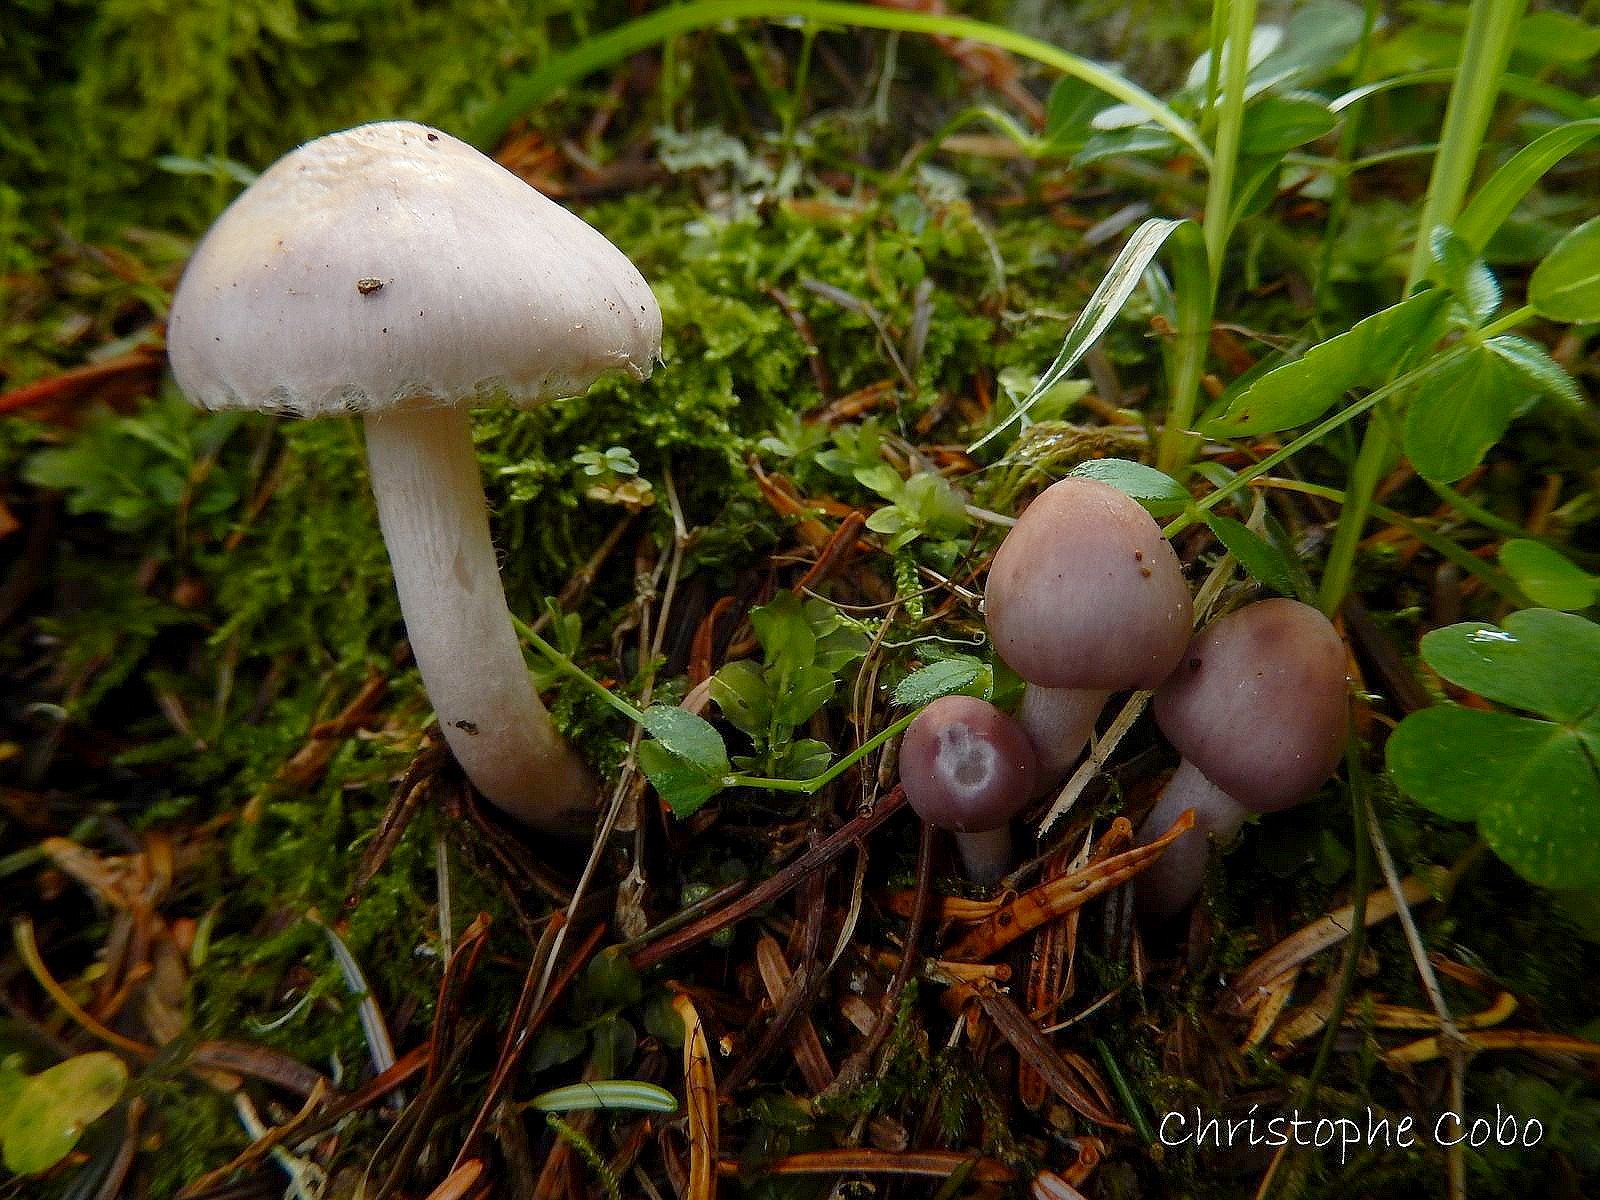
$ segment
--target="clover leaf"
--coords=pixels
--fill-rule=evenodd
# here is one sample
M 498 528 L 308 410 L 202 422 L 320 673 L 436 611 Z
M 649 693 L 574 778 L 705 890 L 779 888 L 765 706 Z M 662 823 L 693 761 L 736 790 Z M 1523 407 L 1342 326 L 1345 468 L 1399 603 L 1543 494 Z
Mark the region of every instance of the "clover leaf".
M 1554 889 L 1600 886 L 1600 684 L 1600 626 L 1574 615 L 1545 609 L 1530 609 L 1511 614 L 1500 627 L 1480 622 L 1458 624 L 1429 633 L 1422 641 L 1422 656 L 1441 676 L 1485 698 L 1534 716 L 1444 704 L 1408 716 L 1390 738 L 1385 755 L 1395 784 L 1431 810 L 1447 818 L 1476 821 L 1482 837 L 1506 863 L 1531 882 Z

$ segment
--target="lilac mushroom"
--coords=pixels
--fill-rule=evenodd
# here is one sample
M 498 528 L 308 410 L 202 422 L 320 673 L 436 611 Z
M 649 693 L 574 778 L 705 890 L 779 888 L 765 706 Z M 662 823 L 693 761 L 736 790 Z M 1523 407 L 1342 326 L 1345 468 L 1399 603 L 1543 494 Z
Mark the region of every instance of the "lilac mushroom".
M 1199 891 L 1208 858 L 1208 837 L 1231 838 L 1249 815 L 1291 808 L 1316 791 L 1335 771 L 1348 733 L 1345 645 L 1330 622 L 1317 610 L 1295 600 L 1275 598 L 1246 606 L 1211 623 L 1192 639 L 1176 672 L 1157 690 L 1153 706 L 1156 722 L 1184 759 L 1137 833 L 1138 845 L 1156 840 L 1187 809 L 1194 808 L 1197 823 L 1139 878 L 1137 893 L 1140 909 L 1155 918 L 1181 911 Z
M 531 683 L 502 590 L 473 443 L 469 408 L 504 400 L 522 406 L 583 392 L 600 374 L 619 369 L 644 379 L 657 359 L 662 319 L 649 287 L 626 257 L 594 229 L 470 146 L 432 128 L 398 120 L 361 126 L 310 141 L 278 161 L 232 203 L 197 246 L 174 297 L 168 324 L 169 357 L 180 390 L 201 407 L 247 409 L 298 417 L 361 416 L 365 424 L 370 477 L 408 634 L 424 684 L 456 759 L 482 793 L 504 811 L 536 827 L 566 828 L 592 811 L 596 785 L 584 762 L 556 732 Z
M 987 579 L 984 614 L 998 654 L 1028 683 L 1017 718 L 1032 741 L 1040 762 L 1040 788 L 1048 788 L 1070 769 L 1079 756 L 1111 691 L 1156 687 L 1175 667 L 1191 632 L 1192 603 L 1178 560 L 1152 517 L 1126 493 L 1097 481 L 1069 476 L 1048 488 L 1026 509 L 997 552 Z
M 899 757 L 900 777 L 908 802 L 929 824 L 953 832 L 968 877 L 983 884 L 996 882 L 1010 865 L 1012 850 L 1009 823 L 1032 795 L 1038 762 L 1027 735 L 1015 721 L 986 701 L 953 694 L 933 701 L 912 721 L 903 738 Z

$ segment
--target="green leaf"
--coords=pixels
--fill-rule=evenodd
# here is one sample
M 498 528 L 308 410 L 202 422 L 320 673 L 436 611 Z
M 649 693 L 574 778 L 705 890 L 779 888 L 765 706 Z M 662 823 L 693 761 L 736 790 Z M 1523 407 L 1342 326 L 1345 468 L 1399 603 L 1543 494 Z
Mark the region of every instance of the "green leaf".
M 1559 399 L 1573 405 L 1582 405 L 1583 399 L 1575 382 L 1541 345 L 1516 335 L 1504 334 L 1489 339 L 1485 344 L 1512 373 L 1527 392 Z
M 1487 322 L 1500 307 L 1502 296 L 1498 282 L 1487 266 L 1462 239 L 1447 227 L 1439 226 L 1433 230 L 1430 239 L 1431 252 L 1441 280 L 1466 306 L 1475 325 L 1480 326 Z
M 1515 539 L 1504 544 L 1499 553 L 1500 562 L 1524 594 L 1540 606 L 1563 611 L 1577 611 L 1593 605 L 1600 596 L 1600 578 L 1587 573 L 1550 547 L 1530 539 Z
M 1476 467 L 1487 450 L 1501 439 L 1519 406 L 1530 394 L 1497 354 L 1483 346 L 1473 346 L 1422 380 L 1408 407 L 1404 430 L 1404 449 L 1419 473 L 1426 479 L 1448 483 L 1460 478 Z
M 1593 852 L 1600 839 L 1600 776 L 1596 772 L 1593 745 L 1585 746 L 1582 734 L 1554 723 L 1448 705 L 1408 715 L 1389 740 L 1385 757 L 1396 784 L 1431 810 L 1451 819 L 1476 820 L 1481 835 L 1500 857 L 1531 882 L 1552 888 L 1580 888 L 1600 884 L 1600 857 Z
M 852 473 L 857 482 L 885 499 L 894 500 L 901 492 L 905 482 L 896 470 L 882 462 L 865 467 L 857 467 Z
M 1530 189 L 1549 169 L 1600 133 L 1600 118 L 1589 118 L 1559 126 L 1535 139 L 1499 168 L 1478 191 L 1454 224 L 1455 230 L 1471 249 L 1480 253 Z
M 1155 468 L 1131 460 L 1106 458 L 1085 460 L 1069 472 L 1070 477 L 1090 479 L 1112 486 L 1141 502 L 1163 501 L 1187 504 L 1190 499 L 1188 492 L 1176 480 Z
M 3 1128 L 8 1116 L 29 1078 L 23 1068 L 24 1060 L 22 1054 L 12 1054 L 0 1060 L 0 1128 Z
M 670 1113 L 676 1111 L 677 1102 L 671 1093 L 656 1085 L 630 1080 L 603 1080 L 574 1084 L 540 1093 L 528 1101 L 528 1106 L 542 1111 L 563 1112 L 585 1109 L 608 1109 Z
M 1600 844 L 1600 775 L 1596 771 L 1595 747 L 1571 731 L 1539 721 L 1526 723 L 1548 731 L 1546 742 L 1527 751 L 1516 774 L 1507 778 L 1500 793 L 1486 805 L 1478 820 L 1479 830 L 1492 849 L 1525 878 L 1543 887 L 1578 888 L 1600 884 L 1600 858 L 1593 849 Z
M 1070 161 L 1073 168 L 1081 168 L 1107 159 L 1124 155 L 1166 157 L 1177 153 L 1180 145 L 1174 137 L 1158 127 L 1141 125 L 1094 132 Z
M 764 660 L 769 668 L 776 668 L 780 673 L 808 666 L 815 662 L 816 638 L 805 616 L 801 602 L 793 593 L 786 590 L 781 592 L 768 604 L 752 610 L 750 616 L 752 627 L 763 649 Z
M 1251 70 L 1252 80 L 1264 77 L 1301 80 L 1324 73 L 1337 65 L 1360 39 L 1364 24 L 1361 6 L 1337 0 L 1310 0 L 1306 4 L 1296 6 L 1286 23 L 1282 40 L 1276 48 Z
M 905 514 L 896 506 L 891 505 L 874 510 L 866 520 L 865 527 L 874 532 L 893 535 L 902 532 L 908 525 Z
M 1294 597 L 1296 593 L 1293 567 L 1280 548 L 1257 534 L 1239 521 L 1208 511 L 1205 516 L 1206 523 L 1221 542 L 1253 578 L 1282 595 Z
M 637 1032 L 629 1021 L 613 1013 L 599 1020 L 592 1029 L 593 1048 L 589 1060 L 590 1068 L 596 1075 L 611 1076 L 626 1070 L 637 1048 Z
M 659 743 L 651 741 L 638 746 L 639 765 L 662 799 L 680 820 L 692 815 L 723 788 L 722 777 L 707 774 L 702 768 L 686 762 L 667 750 Z
M 46 1171 L 70 1153 L 87 1127 L 110 1110 L 121 1096 L 128 1079 L 127 1068 L 116 1055 L 98 1050 L 71 1058 L 27 1079 L 17 1091 L 0 1129 L 5 1168 L 19 1175 Z
M 623 952 L 616 946 L 606 948 L 594 956 L 585 968 L 582 983 L 582 990 L 585 1000 L 599 1010 L 615 1010 L 637 1003 L 643 995 L 643 983 L 637 971 Z
M 1276 195 L 1278 180 L 1283 161 L 1278 155 L 1262 158 L 1242 160 L 1234 196 L 1229 215 L 1230 225 L 1235 225 L 1264 210 Z
M 723 787 L 723 778 L 732 770 L 721 735 L 704 719 L 676 706 L 658 705 L 646 710 L 642 718 L 642 726 L 655 739 L 639 745 L 638 758 L 640 766 L 661 797 L 680 819 L 691 815 Z
M 980 659 L 965 655 L 959 655 L 923 666 L 900 681 L 893 692 L 893 703 L 900 707 L 919 708 L 943 696 L 960 692 L 975 681 L 986 666 Z
M 774 764 L 774 774 L 781 778 L 803 780 L 813 779 L 828 770 L 833 761 L 833 752 L 827 744 L 817 739 L 802 738 L 788 742 Z
M 772 696 L 761 668 L 750 660 L 738 660 L 726 664 L 713 675 L 708 685 L 710 695 L 725 717 L 741 731 L 752 736 L 764 734 L 771 722 Z
M 1513 46 L 1514 53 L 1531 57 L 1547 64 L 1581 66 L 1600 52 L 1600 29 L 1572 15 L 1553 11 L 1542 11 L 1522 17 L 1517 25 Z
M 1443 677 L 1486 698 L 1562 722 L 1595 719 L 1600 706 L 1600 627 L 1578 616 L 1544 609 L 1528 609 L 1508 615 L 1501 628 L 1482 622 L 1461 623 L 1430 632 L 1421 641 L 1423 659 Z
M 1487 712 L 1444 703 L 1406 716 L 1386 743 L 1386 763 L 1396 785 L 1434 812 L 1451 820 L 1473 821 L 1504 790 L 1506 775 L 1515 773 L 1521 760 L 1544 745 L 1550 725 L 1499 711 Z
M 1042 138 L 1053 150 L 1059 152 L 1077 149 L 1082 146 L 1091 134 L 1090 122 L 1096 112 L 1105 106 L 1105 94 L 1084 81 L 1071 76 L 1063 76 L 1052 87 L 1046 103 L 1046 123 Z
M 536 1073 L 575 1059 L 587 1049 L 588 1039 L 581 1031 L 562 1025 L 547 1025 L 539 1034 L 529 1053 L 528 1070 Z
M 801 725 L 826 704 L 837 688 L 838 680 L 830 673 L 818 667 L 808 666 L 785 676 L 774 706 L 774 719 L 792 729 Z
M 1252 105 L 1244 114 L 1241 136 L 1241 154 L 1248 156 L 1275 156 L 1325 136 L 1336 126 L 1338 119 L 1321 99 L 1305 95 L 1290 96 L 1269 96 Z
M 1443 309 L 1448 293 L 1434 288 L 1366 318 L 1347 331 L 1311 348 L 1299 359 L 1277 367 L 1263 375 L 1232 401 L 1226 411 L 1206 424 L 1204 432 L 1211 436 L 1234 437 L 1273 432 L 1306 423 L 1320 416 L 1353 387 L 1378 387 L 1419 344 L 1432 340 L 1428 329 Z
M 1144 277 L 1145 272 L 1165 243 L 1174 236 L 1180 253 L 1204 256 L 1203 239 L 1198 226 L 1193 221 L 1152 219 L 1144 222 L 1136 229 L 1109 268 L 1069 331 L 1054 361 L 1038 380 L 1029 396 L 1017 405 L 1015 412 L 998 424 L 969 448 L 977 450 L 1027 412 L 1032 404 L 1062 381 L 1110 325 Z
M 723 774 L 730 769 L 723 738 L 712 725 L 703 718 L 680 707 L 669 705 L 654 705 L 643 712 L 641 723 L 644 729 L 658 744 L 678 758 L 711 774 Z
M 1535 270 L 1529 284 L 1529 301 L 1540 314 L 1550 319 L 1571 323 L 1600 321 L 1600 216 L 1584 223 L 1565 237 Z

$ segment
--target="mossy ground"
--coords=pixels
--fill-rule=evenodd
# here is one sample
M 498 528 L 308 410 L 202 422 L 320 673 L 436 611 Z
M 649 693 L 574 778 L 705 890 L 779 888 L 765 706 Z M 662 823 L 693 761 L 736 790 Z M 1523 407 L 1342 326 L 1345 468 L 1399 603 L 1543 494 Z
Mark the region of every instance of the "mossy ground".
M 478 911 L 497 922 L 470 1004 L 489 1029 L 437 1119 L 439 1148 L 451 1154 L 482 1090 L 527 957 L 502 889 L 439 810 L 419 814 L 353 908 L 343 907 L 355 868 L 430 720 L 415 674 L 394 664 L 402 630 L 353 426 L 194 414 L 166 378 L 150 373 L 0 418 L 0 498 L 18 526 L 3 539 L 0 727 L 4 905 L 30 917 L 52 972 L 85 995 L 114 914 L 36 852 L 45 836 L 70 836 L 106 856 L 150 855 L 153 833 L 194 846 L 161 901 L 161 919 L 205 929 L 179 1008 L 185 1031 L 133 1087 L 149 1111 L 135 1175 L 142 1195 L 166 1196 L 247 1145 L 231 1099 L 180 1069 L 186 1050 L 206 1038 L 249 1041 L 352 1084 L 370 1074 L 360 1015 L 311 910 L 336 921 L 404 1051 L 432 1028 L 445 955 L 437 907 L 447 877 L 456 932 Z M 792 561 L 796 527 L 757 485 L 752 462 L 869 513 L 879 497 L 815 458 L 868 412 L 903 446 L 956 453 L 1004 409 L 1007 373 L 1042 371 L 1117 242 L 1084 244 L 1083 232 L 1131 202 L 1181 210 L 1194 195 L 1182 163 L 1161 175 L 1035 167 L 982 147 L 902 175 L 900 165 L 977 86 L 970 71 L 921 39 L 828 40 L 796 98 L 801 34 L 775 27 L 685 40 L 663 73 L 655 57 L 571 91 L 531 122 L 538 171 L 637 262 L 662 303 L 665 365 L 648 384 L 605 382 L 581 400 L 478 418 L 479 451 L 511 608 L 532 620 L 626 514 L 589 495 L 575 455 L 626 446 L 656 493 L 574 604 L 577 660 L 617 689 L 680 695 L 693 632 L 718 596 L 757 597 Z M 467 124 L 515 73 L 626 15 L 624 5 L 299 6 L 271 0 L 172 6 L 139 1 L 109 6 L 20 4 L 0 58 L 0 151 L 15 166 L 0 183 L 0 383 L 11 389 L 159 341 L 159 322 L 189 243 L 235 187 L 207 156 L 260 167 L 301 138 L 376 116 Z M 1333 787 L 1314 805 L 1246 835 L 1215 871 L 1193 943 L 1153 942 L 1141 981 L 1131 977 L 1126 927 L 1090 911 L 1077 969 L 1080 1001 L 1124 988 L 1076 1048 L 1092 1056 L 1098 1038 L 1146 1112 L 1228 1096 L 1281 1104 L 1301 1088 L 1310 1057 L 1237 1056 L 1238 1029 L 1209 1012 L 1218 976 L 1348 895 L 1353 834 Z M 1024 1114 L 966 1049 L 940 1049 L 946 1026 L 926 984 L 904 993 L 880 1080 L 815 1109 L 781 1053 L 723 1121 L 749 1161 L 829 1145 L 855 1121 L 880 1117 L 921 1143 L 980 1150 L 1020 1166 L 1060 1164 L 1082 1122 Z M 1592 1034 L 1600 957 L 1554 899 L 1486 860 L 1423 926 L 1429 946 L 1482 969 L 1521 1000 L 1530 1027 Z M 1513 1055 L 1470 1071 L 1468 1107 L 1520 1104 L 1551 1124 L 1551 1151 L 1538 1159 L 1472 1155 L 1472 1195 L 1579 1194 L 1600 1116 L 1592 1074 Z M 645 914 L 668 917 L 692 887 L 757 873 L 834 805 L 747 793 L 650 853 Z M 515 1097 L 578 1078 L 576 1056 L 678 1087 L 655 974 L 640 997 L 591 981 L 566 1004 Z M 1267 343 L 1295 339 L 1307 324 L 1304 298 L 1287 286 L 1320 251 L 1318 217 L 1287 196 L 1244 239 L 1220 311 Z M 1570 481 L 1563 527 L 1594 550 L 1593 441 L 1557 413 L 1520 425 L 1483 476 L 1479 501 L 1517 521 L 1547 475 Z M 1395 173 L 1387 195 L 1361 196 L 1332 258 L 1329 330 L 1385 302 L 1421 175 Z M 1018 495 L 1117 439 L 1134 458 L 1145 430 L 1065 407 L 1031 445 L 981 459 L 961 480 L 978 503 L 1013 509 Z M 1253 1187 L 1262 1165 L 1119 1140 L 1091 1194 L 1233 1196 Z M 1441 1155 L 1368 1154 L 1342 1169 L 1321 1156 L 1290 1158 L 1285 1180 L 1306 1196 L 1445 1194 Z M 1160 324 L 1141 292 L 1103 342 L 1095 383 L 1121 389 L 1107 404 L 1153 420 L 1163 394 Z M 1324 1108 L 1440 1106 L 1440 1072 L 1392 1072 L 1358 1026 L 1324 1078 Z M 1397 644 L 1408 645 L 1434 596 L 1426 564 L 1378 550 L 1362 560 L 1361 591 Z M 917 569 L 976 567 L 999 533 L 959 518 L 870 570 L 914 612 Z M 1381 793 L 1384 829 L 1404 872 L 1448 867 L 1470 851 L 1472 834 Z M 653 663 L 631 635 L 652 572 L 675 545 L 669 488 L 689 529 L 673 631 Z M 307 780 L 284 785 L 284 764 L 376 674 L 389 681 L 376 716 Z M 752 929 L 672 965 L 674 976 L 748 1013 Z M 8 964 L 6 1042 L 37 1054 L 87 1042 Z M 629 731 L 587 691 L 561 685 L 553 709 L 595 764 L 615 772 Z M 1427 1008 L 1399 931 L 1383 926 L 1370 937 L 1357 994 Z M 1205 15 L 1168 16 L 1128 56 L 1155 86 L 1205 37 Z M 905 620 L 884 629 L 886 681 L 941 638 L 971 638 L 976 613 L 955 605 L 945 629 Z M 326 1165 L 341 1196 L 378 1151 L 388 1115 L 373 1109 L 349 1125 Z M 917 840 L 906 822 L 875 835 L 872 880 L 910 886 Z M 1085 51 L 1128 49 L 1128 31 L 1100 12 L 1071 35 Z M 1354 445 L 1336 438 L 1304 458 L 1305 471 L 1338 481 Z M 884 949 L 902 929 L 868 901 L 855 940 Z M 1131 739 L 1130 791 L 1161 762 L 1153 735 Z M 820 1008 L 814 1024 L 837 1062 L 857 1035 Z M 600 862 L 609 889 L 632 863 L 626 836 Z M 849 738 L 847 687 L 821 720 L 835 738 Z M 812 1182 L 751 1184 L 750 1195 L 820 1195 Z M 1437 118 L 1438 100 L 1391 114 L 1399 126 Z M 83 1146 L 98 1156 L 116 1139 L 101 1128 Z M 841 909 L 850 901 L 849 870 L 831 885 Z M 1394 505 L 1432 505 L 1419 487 Z

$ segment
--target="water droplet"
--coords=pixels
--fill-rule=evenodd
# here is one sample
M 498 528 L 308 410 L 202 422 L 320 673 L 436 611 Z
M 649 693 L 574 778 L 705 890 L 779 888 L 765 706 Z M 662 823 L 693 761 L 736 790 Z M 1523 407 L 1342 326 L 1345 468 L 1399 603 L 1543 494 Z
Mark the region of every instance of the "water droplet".
M 1469 637 L 1469 641 L 1476 644 L 1517 644 L 1517 638 L 1513 635 L 1495 628 L 1487 628 L 1474 631 Z

